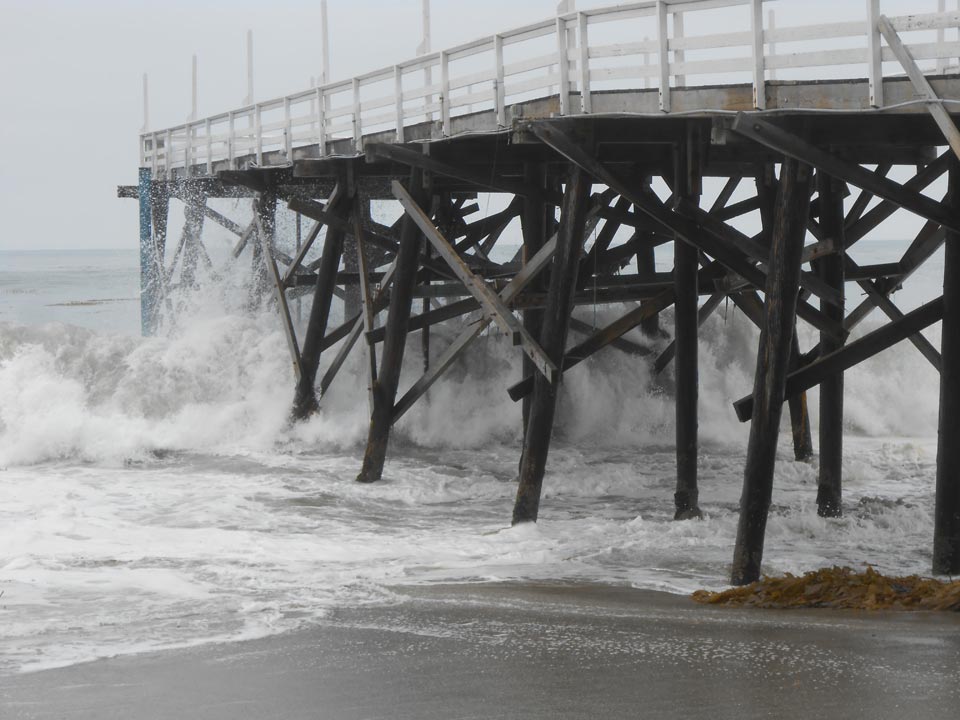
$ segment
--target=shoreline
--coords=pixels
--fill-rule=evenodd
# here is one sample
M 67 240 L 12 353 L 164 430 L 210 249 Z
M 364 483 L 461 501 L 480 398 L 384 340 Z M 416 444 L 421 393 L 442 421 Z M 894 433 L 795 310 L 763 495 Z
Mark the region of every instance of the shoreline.
M 822 716 L 902 717 L 908 711 L 916 720 L 951 717 L 960 699 L 960 616 L 949 613 L 873 612 L 825 610 L 749 610 L 699 605 L 687 597 L 625 586 L 555 583 L 504 583 L 393 587 L 395 604 L 337 609 L 313 627 L 270 637 L 118 657 L 0 678 L 0 698 L 7 718 L 237 718 L 518 718 L 645 717 L 782 717 L 801 708 Z

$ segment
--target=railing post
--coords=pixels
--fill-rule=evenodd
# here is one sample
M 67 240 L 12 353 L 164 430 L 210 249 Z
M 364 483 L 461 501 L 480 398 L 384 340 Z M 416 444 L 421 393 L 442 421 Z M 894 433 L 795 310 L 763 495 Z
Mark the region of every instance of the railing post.
M 255 126 L 256 155 L 258 167 L 263 165 L 263 144 L 262 121 L 262 109 L 260 104 L 256 104 L 255 109 L 255 114 L 254 118 Z
M 566 21 L 559 17 L 556 20 L 556 29 L 558 49 L 559 90 L 560 110 L 560 115 L 565 115 L 569 113 L 569 48 L 567 40 L 566 27 Z
M 668 33 L 667 18 L 668 8 L 665 0 L 657 0 L 658 32 L 659 90 L 659 107 L 661 111 L 669 113 L 671 108 L 670 97 L 670 79 Z
M 317 135 L 319 152 L 318 153 L 321 158 L 326 155 L 326 118 L 325 113 L 326 109 L 325 94 L 322 86 L 317 88 L 317 111 L 318 115 L 317 120 Z
M 771 9 L 768 12 L 767 28 L 769 33 L 772 33 L 776 28 L 775 11 Z M 768 44 L 769 46 L 769 55 L 772 57 L 776 55 L 776 44 L 774 40 L 770 40 Z M 777 80 L 777 73 L 776 68 L 772 68 L 768 71 L 770 80 Z
M 505 77 L 503 53 L 503 37 L 495 34 L 494 39 L 495 69 L 496 73 L 495 86 L 495 105 L 498 127 L 506 127 L 505 100 Z
M 235 154 L 235 115 L 233 110 L 228 113 L 228 138 L 227 142 L 228 160 L 229 168 L 234 170 Z
M 751 22 L 753 66 L 753 106 L 760 110 L 766 110 L 765 74 L 763 13 L 763 0 L 751 0 Z
M 164 167 L 165 179 L 169 180 L 172 179 L 172 132 L 168 129 L 165 133 L 164 158 Z
M 285 121 L 284 132 L 284 151 L 288 161 L 293 161 L 292 148 L 293 144 L 292 139 L 291 102 L 289 96 L 284 98 L 284 117 Z
M 212 175 L 212 148 L 211 125 L 209 117 L 205 122 L 206 150 L 206 173 L 208 176 Z
M 646 71 L 648 71 L 650 62 L 650 52 L 643 52 L 643 64 Z M 644 79 L 644 88 L 649 89 L 651 84 L 650 80 L 650 76 L 645 72 Z M 645 43 L 649 41 L 649 37 L 645 35 L 644 40 Z
M 588 17 L 584 12 L 578 13 L 579 36 L 579 66 L 581 101 L 581 109 L 583 113 L 588 113 L 592 112 L 592 103 L 590 89 L 589 61 Z
M 449 65 L 449 57 L 447 52 L 443 51 L 440 54 L 441 88 L 440 93 L 442 133 L 445 137 L 450 135 L 450 111 Z
M 683 13 L 679 11 L 673 11 L 673 40 L 683 39 L 684 35 Z M 674 48 L 674 60 L 676 64 L 681 64 L 685 62 L 685 52 L 681 49 Z M 686 76 L 682 73 L 677 73 L 674 77 L 675 87 L 685 87 Z
M 946 58 L 939 56 L 936 62 L 936 72 L 938 75 L 946 73 Z M 941 47 L 945 41 L 945 29 L 940 27 L 937 31 L 937 42 Z M 946 9 L 946 0 L 938 0 L 938 7 L 937 9 L 939 13 L 944 13 Z
M 360 80 L 355 77 L 352 81 L 353 97 L 353 132 L 354 146 L 358 152 L 362 152 L 362 132 L 361 113 L 360 90 Z
M 881 35 L 877 24 L 880 16 L 879 5 L 879 0 L 866 0 L 867 5 L 868 69 L 870 105 L 874 107 L 882 107 L 884 103 L 883 92 L 883 75 L 882 66 Z
M 193 130 L 193 126 L 188 123 L 185 127 L 184 163 L 184 176 L 189 178 L 191 174 L 190 171 L 192 151 Z
M 396 126 L 396 143 L 404 143 L 404 119 L 403 96 L 403 86 L 402 67 L 397 64 L 394 68 L 394 83 Z

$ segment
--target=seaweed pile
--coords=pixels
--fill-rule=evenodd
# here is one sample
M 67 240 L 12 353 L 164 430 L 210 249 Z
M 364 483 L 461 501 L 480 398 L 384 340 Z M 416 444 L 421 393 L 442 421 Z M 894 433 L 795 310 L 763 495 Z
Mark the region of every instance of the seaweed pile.
M 960 611 L 960 581 L 947 582 L 915 575 L 903 577 L 887 577 L 869 567 L 862 573 L 847 567 L 833 567 L 812 571 L 799 576 L 788 573 L 781 577 L 765 577 L 751 584 L 718 592 L 699 590 L 692 594 L 694 600 L 701 603 L 779 609 L 808 608 L 836 608 L 878 610 L 919 610 Z

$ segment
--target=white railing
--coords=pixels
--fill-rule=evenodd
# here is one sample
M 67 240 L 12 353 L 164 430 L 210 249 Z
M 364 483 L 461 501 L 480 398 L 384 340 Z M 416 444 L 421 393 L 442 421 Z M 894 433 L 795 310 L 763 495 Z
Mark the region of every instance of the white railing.
M 507 106 L 528 100 L 557 96 L 560 115 L 594 113 L 596 92 L 658 87 L 659 111 L 671 113 L 671 89 L 694 86 L 691 77 L 713 79 L 712 84 L 752 83 L 755 109 L 766 109 L 766 82 L 775 75 L 781 79 L 818 79 L 843 76 L 869 78 L 871 105 L 882 107 L 883 63 L 896 60 L 891 50 L 883 44 L 876 21 L 882 10 L 882 0 L 860 0 L 863 18 L 852 21 L 775 27 L 771 16 L 764 27 L 764 3 L 774 0 L 645 0 L 640 2 L 573 12 L 417 58 L 380 70 L 161 130 L 141 134 L 141 164 L 159 178 L 177 168 L 212 173 L 214 164 L 249 156 L 262 165 L 264 153 L 279 151 L 292 160 L 294 148 L 317 145 L 322 157 L 333 140 L 352 139 L 351 148 L 360 153 L 364 135 L 387 131 L 402 143 L 408 126 L 438 119 L 444 136 L 451 136 L 453 117 L 481 111 L 493 112 L 500 129 L 507 125 Z M 960 11 L 944 11 L 944 0 L 926 0 L 936 12 L 889 18 L 917 61 L 936 61 L 934 72 L 943 73 L 960 58 L 960 40 L 947 40 L 945 32 L 960 27 Z M 744 31 L 689 35 L 683 31 L 697 27 L 745 27 Z

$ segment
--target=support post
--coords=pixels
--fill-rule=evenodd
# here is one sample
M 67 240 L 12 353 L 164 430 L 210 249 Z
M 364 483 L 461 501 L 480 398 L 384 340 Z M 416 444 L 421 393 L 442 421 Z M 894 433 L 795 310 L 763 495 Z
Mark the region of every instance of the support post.
M 799 462 L 810 460 L 814 454 L 807 396 L 805 391 L 789 398 L 788 402 L 791 424 L 795 460 Z M 793 345 L 790 366 L 790 372 L 797 370 L 800 365 L 801 356 L 798 336 L 795 329 L 793 339 Z
M 396 259 L 393 288 L 390 298 L 380 369 L 372 391 L 373 408 L 371 416 L 367 445 L 361 470 L 357 478 L 358 482 L 369 483 L 381 480 L 393 416 L 394 404 L 398 386 L 423 239 L 420 229 L 409 214 L 405 214 L 402 221 L 400 246 Z M 423 171 L 415 168 L 411 173 L 408 190 L 417 205 L 423 207 L 424 203 Z
M 558 368 L 562 367 L 570 314 L 576 289 L 576 277 L 582 252 L 584 231 L 591 184 L 589 177 L 580 167 L 574 166 L 571 171 L 564 194 L 557 245 L 540 335 L 540 344 L 549 358 Z M 513 524 L 536 521 L 559 388 L 559 383 L 553 383 L 541 373 L 536 373 L 520 464 L 518 488 L 512 519 Z
M 933 573 L 957 576 L 960 572 L 960 441 L 960 327 L 960 233 L 948 231 L 945 244 L 943 311 L 941 350 L 942 359 L 934 535 L 933 552 Z M 960 164 L 953 158 L 950 166 L 948 206 L 960 216 Z
M 674 240 L 675 346 L 676 350 L 675 367 L 676 383 L 675 402 L 677 475 L 675 496 L 675 520 L 697 519 L 703 516 L 698 505 L 697 459 L 698 455 L 698 313 L 699 291 L 698 283 L 699 255 L 697 248 L 676 236 Z M 694 203 L 699 203 L 699 167 L 691 168 L 697 175 L 696 179 L 688 177 L 688 157 L 696 164 L 696 149 L 691 147 L 696 137 L 687 139 L 688 144 L 678 154 L 678 162 L 674 172 L 675 182 L 674 191 Z
M 844 377 L 842 371 L 825 379 L 820 385 L 820 419 L 819 434 L 820 460 L 817 497 L 818 513 L 821 517 L 840 517 L 842 513 L 842 472 Z M 833 243 L 837 251 L 816 261 L 819 276 L 832 287 L 844 292 L 844 214 L 841 182 L 822 172 L 817 172 L 820 207 L 820 224 L 824 239 Z M 821 354 L 825 355 L 841 348 L 843 343 L 825 333 L 821 333 L 820 342 Z M 840 323 L 844 318 L 844 306 L 821 301 L 821 311 Z
M 158 266 L 153 239 L 151 216 L 151 169 L 140 167 L 138 181 L 139 219 L 140 277 L 141 299 L 141 330 L 143 337 L 153 334 L 157 312 L 159 280 Z
M 315 383 L 321 355 L 321 343 L 325 335 L 337 277 L 343 251 L 344 228 L 339 222 L 327 227 L 309 320 L 301 351 L 301 373 L 296 386 L 292 412 L 293 419 L 303 420 L 319 408 L 315 392 Z M 328 208 L 341 220 L 346 220 L 349 209 L 344 186 L 338 185 L 328 203 Z
M 523 261 L 525 266 L 533 258 L 545 243 L 548 230 L 546 220 L 547 206 L 534 195 L 524 197 L 521 218 L 523 242 Z M 527 185 L 546 188 L 546 171 L 544 163 L 531 163 L 524 164 L 524 181 Z M 522 311 L 523 324 L 531 336 L 539 338 L 541 333 L 543 314 L 543 310 L 539 308 L 527 308 Z M 522 360 L 522 377 L 531 376 L 536 370 L 530 358 L 524 353 Z M 522 406 L 523 430 L 525 437 L 530 408 L 530 396 L 524 398 Z M 543 276 L 541 275 L 532 281 L 529 291 L 539 293 L 547 291 Z
M 772 238 L 770 260 L 771 271 L 767 277 L 764 323 L 759 342 L 754 390 L 754 408 L 752 417 L 731 582 L 737 586 L 759 580 L 767 516 L 771 500 L 777 443 L 796 313 L 802 254 L 809 203 L 809 168 L 790 157 L 782 163 L 779 193 Z

